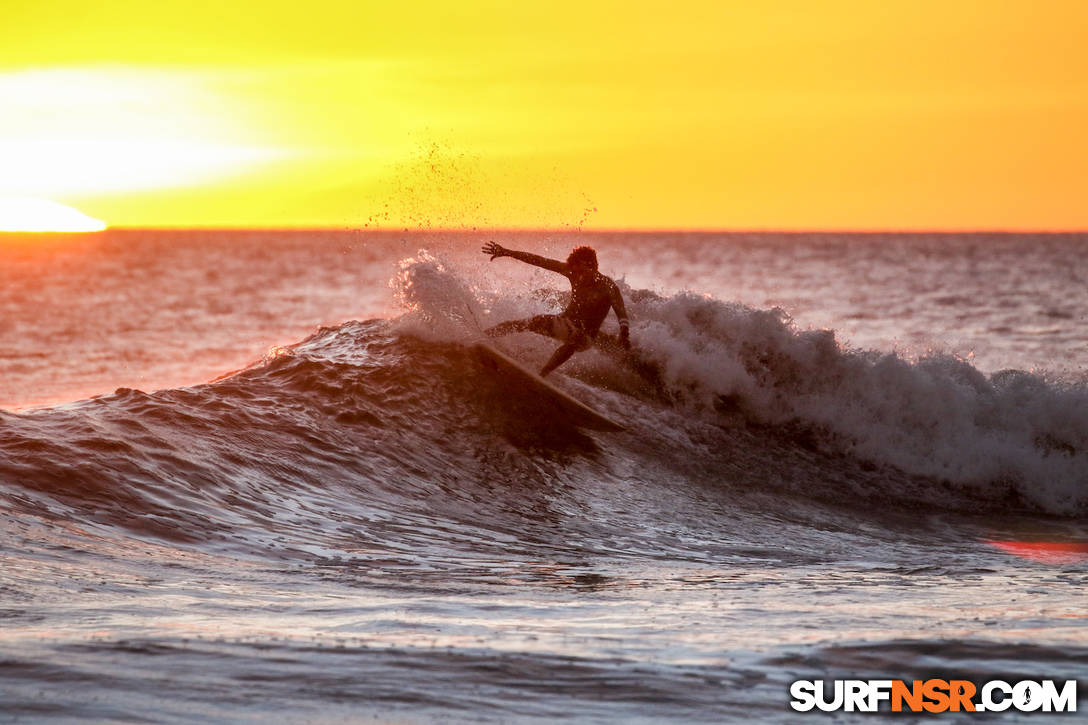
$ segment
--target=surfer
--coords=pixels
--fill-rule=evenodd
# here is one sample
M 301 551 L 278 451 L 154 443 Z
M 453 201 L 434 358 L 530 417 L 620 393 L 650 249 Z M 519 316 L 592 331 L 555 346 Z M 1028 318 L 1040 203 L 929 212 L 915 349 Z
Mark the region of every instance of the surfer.
M 580 246 L 573 250 L 564 262 L 525 252 L 507 249 L 492 241 L 483 246 L 482 251 L 493 259 L 505 256 L 564 275 L 569 279 L 571 286 L 571 299 L 565 310 L 559 315 L 538 315 L 528 319 L 503 322 L 484 331 L 488 336 L 495 337 L 522 331 L 530 331 L 557 339 L 563 342 L 540 371 L 540 376 L 545 376 L 567 360 L 576 352 L 586 350 L 595 342 L 612 337 L 600 332 L 600 328 L 610 309 L 615 310 L 620 326 L 619 343 L 625 350 L 630 349 L 629 323 L 622 296 L 615 282 L 599 272 L 596 251 L 590 246 Z

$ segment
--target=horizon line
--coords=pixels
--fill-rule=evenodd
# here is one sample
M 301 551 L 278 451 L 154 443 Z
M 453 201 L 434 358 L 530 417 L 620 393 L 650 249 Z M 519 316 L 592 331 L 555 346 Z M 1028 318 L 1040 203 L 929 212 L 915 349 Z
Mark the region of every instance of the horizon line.
M 451 234 L 675 234 L 842 234 L 865 235 L 894 234 L 1032 234 L 1063 235 L 1088 234 L 1088 228 L 1048 228 L 956 227 L 948 228 L 926 227 L 876 228 L 762 227 L 624 227 L 581 228 L 559 227 L 478 227 L 390 228 L 329 225 L 244 226 L 240 225 L 196 225 L 186 226 L 158 225 L 146 226 L 108 225 L 104 230 L 81 232 L 46 231 L 38 232 L 0 232 L 14 234 L 98 234 L 110 231 L 198 231 L 221 232 L 264 231 L 288 232 L 329 231 L 367 233 Z

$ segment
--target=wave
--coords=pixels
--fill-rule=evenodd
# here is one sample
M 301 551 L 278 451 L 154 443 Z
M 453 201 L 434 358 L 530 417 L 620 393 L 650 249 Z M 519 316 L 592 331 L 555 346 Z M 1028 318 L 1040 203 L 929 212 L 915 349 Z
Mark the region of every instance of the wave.
M 911 361 L 893 353 L 845 349 L 830 330 L 798 330 L 783 310 L 759 310 L 689 294 L 665 297 L 638 291 L 627 291 L 634 304 L 635 332 L 646 357 L 655 363 L 673 399 L 699 410 L 734 409 L 748 420 L 771 426 L 800 425 L 818 434 L 833 449 L 875 464 L 889 465 L 907 473 L 943 481 L 987 497 L 1018 500 L 1041 511 L 1070 514 L 1083 512 L 1088 501 L 1088 388 L 1082 383 L 1057 381 L 1025 371 L 1007 370 L 988 376 L 956 356 L 935 354 Z
M 1076 517 L 1088 514 L 1088 392 L 1081 386 L 1014 370 L 987 377 L 962 360 L 939 355 L 911 362 L 894 354 L 845 349 L 828 330 L 798 330 L 781 310 L 758 310 L 689 293 L 668 296 L 625 287 L 637 351 L 629 358 L 596 349 L 576 356 L 555 380 L 579 397 L 628 425 L 625 434 L 588 435 L 543 410 L 531 393 L 510 389 L 481 368 L 468 351 L 480 325 L 562 304 L 554 290 L 487 290 L 432 255 L 422 254 L 403 263 L 392 285 L 407 311 L 395 320 L 353 321 L 320 330 L 234 374 L 205 385 L 147 393 L 126 389 L 92 399 L 18 414 L 0 412 L 0 497 L 10 508 L 129 529 L 144 536 L 290 557 L 300 552 L 331 558 L 344 549 L 406 555 L 443 543 L 438 557 L 501 555 L 537 547 L 571 547 L 571 524 L 549 525 L 565 513 L 554 492 L 572 490 L 592 514 L 580 525 L 580 546 L 616 550 L 681 516 L 705 526 L 705 541 L 720 536 L 720 518 L 736 512 L 701 510 L 700 488 L 729 487 L 737 510 L 781 522 L 808 501 L 848 515 L 877 501 L 902 510 L 1029 511 Z M 554 343 L 526 333 L 503 340 L 514 353 L 530 361 L 547 357 Z M 683 550 L 684 542 L 655 534 L 654 546 Z
M 788 430 L 818 441 L 829 450 L 910 474 L 953 484 L 973 497 L 1003 501 L 1051 513 L 1080 514 L 1088 504 L 1088 387 L 1085 383 L 1055 380 L 1030 372 L 1008 369 L 989 376 L 953 355 L 931 354 L 912 361 L 894 353 L 849 349 L 838 343 L 832 330 L 799 330 L 782 309 L 761 310 L 688 292 L 666 296 L 621 285 L 632 316 L 637 355 L 626 366 L 656 388 L 669 402 L 700 416 L 739 417 L 747 424 Z M 395 286 L 405 306 L 428 320 L 431 331 L 447 331 L 465 322 L 462 314 L 446 315 L 443 310 L 466 310 L 477 325 L 483 310 L 497 310 L 488 319 L 501 319 L 533 313 L 542 303 L 557 312 L 565 301 L 564 295 L 535 289 L 512 299 L 470 286 L 441 261 L 424 252 L 403 264 Z M 569 367 L 583 378 L 604 385 L 616 376 L 606 355 Z M 633 389 L 630 379 L 619 386 Z

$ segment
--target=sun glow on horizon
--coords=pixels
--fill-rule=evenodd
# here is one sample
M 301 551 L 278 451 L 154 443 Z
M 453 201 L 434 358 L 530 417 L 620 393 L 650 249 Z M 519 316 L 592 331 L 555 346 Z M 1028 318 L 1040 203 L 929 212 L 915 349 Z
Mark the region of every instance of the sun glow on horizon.
M 37 69 L 0 74 L 0 103 L 5 108 L 0 123 L 0 193 L 27 195 L 101 195 L 187 187 L 238 176 L 267 161 L 288 157 L 289 150 L 253 144 L 249 109 L 206 88 L 201 74 L 174 70 L 142 70 L 106 66 L 99 68 Z
M 0 31 L 0 194 L 87 199 L 114 224 L 125 226 L 357 226 L 379 217 L 390 227 L 460 227 L 636 229 L 1088 230 L 1088 135 L 1088 53 L 1080 31 L 1088 22 L 1088 4 L 1074 0 L 916 0 L 910 3 L 686 0 L 674 6 L 563 1 L 538 6 L 478 0 L 455 4 L 426 0 L 409 5 L 313 0 L 302 13 L 295 2 L 200 5 L 167 0 L 134 11 L 131 2 L 102 0 L 91 14 L 75 0 L 22 4 Z M 416 163 L 436 145 L 442 149 L 441 164 Z
M 71 207 L 43 198 L 12 196 L 14 197 L 0 197 L 0 232 L 93 232 L 107 229 L 107 223 L 89 216 Z

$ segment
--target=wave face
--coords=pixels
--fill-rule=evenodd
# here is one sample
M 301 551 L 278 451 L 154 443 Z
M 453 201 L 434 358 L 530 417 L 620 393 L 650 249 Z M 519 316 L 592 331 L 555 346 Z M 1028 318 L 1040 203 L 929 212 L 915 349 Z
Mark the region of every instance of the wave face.
M 627 288 L 638 354 L 626 363 L 597 350 L 577 355 L 556 381 L 629 428 L 622 434 L 593 437 L 569 426 L 529 393 L 510 388 L 478 366 L 468 349 L 477 326 L 541 308 L 541 293 L 506 298 L 475 289 L 439 260 L 424 254 L 404 261 L 392 285 L 408 312 L 396 320 L 372 320 L 327 327 L 233 375 L 205 385 L 150 393 L 131 390 L 28 413 L 0 415 L 0 493 L 12 507 L 55 516 L 70 514 L 157 538 L 252 550 L 275 556 L 340 550 L 337 532 L 351 531 L 353 551 L 367 547 L 393 555 L 432 546 L 437 558 L 569 545 L 549 539 L 535 523 L 554 515 L 545 493 L 558 487 L 604 493 L 598 502 L 608 510 L 585 519 L 578 546 L 607 548 L 644 539 L 647 526 L 665 526 L 706 487 L 729 489 L 737 510 L 784 517 L 806 501 L 836 511 L 880 502 L 897 508 L 1040 513 L 1082 518 L 1088 509 L 1088 391 L 1023 372 L 1006 371 L 987 377 L 962 360 L 941 356 L 909 361 L 895 355 L 843 349 L 830 331 L 798 331 L 781 310 L 760 310 L 685 293 L 667 296 Z M 504 341 L 514 353 L 529 361 L 545 359 L 553 343 L 526 333 Z M 628 498 L 634 491 L 685 492 L 668 512 Z M 713 531 L 718 525 L 706 511 L 684 515 Z M 563 303 L 549 292 L 543 303 Z M 670 538 L 670 548 L 690 545 Z
M 1088 386 L 1016 370 L 1006 370 L 987 376 L 959 357 L 937 354 L 910 361 L 896 354 L 843 348 L 830 330 L 799 330 L 782 309 L 757 309 L 686 292 L 667 296 L 624 286 L 638 349 L 634 364 L 618 365 L 606 356 L 590 353 L 575 359 L 567 370 L 584 381 L 630 394 L 648 389 L 688 420 L 717 425 L 742 423 L 765 434 L 762 441 L 792 439 L 810 447 L 815 444 L 839 466 L 844 457 L 868 469 L 874 465 L 953 488 L 967 505 L 1005 506 L 1073 516 L 1084 514 L 1088 500 Z M 469 288 L 439 260 L 425 254 L 404 263 L 394 286 L 405 305 L 426 320 L 430 330 L 449 336 L 462 323 L 479 324 L 485 310 L 502 319 L 528 314 L 542 298 L 560 309 L 563 298 L 541 290 L 513 302 Z M 896 483 L 877 482 L 880 493 L 897 498 Z M 652 410 L 635 407 L 627 415 L 654 417 Z M 943 494 L 929 503 L 949 505 Z M 763 467 L 756 445 L 753 464 Z M 624 367 L 642 376 L 624 375 Z
M 579 431 L 535 397 L 485 370 L 469 352 L 482 326 L 563 307 L 553 277 L 492 265 L 462 238 L 436 257 L 392 238 L 342 257 L 337 236 L 316 264 L 308 239 L 295 235 L 192 246 L 165 235 L 136 255 L 183 276 L 124 264 L 128 250 L 116 249 L 109 264 L 168 291 L 154 324 L 89 344 L 149 289 L 113 276 L 114 312 L 66 344 L 61 324 L 19 353 L 34 372 L 7 382 L 31 391 L 80 350 L 95 362 L 106 347 L 146 348 L 115 381 L 144 380 L 164 388 L 150 394 L 126 387 L 96 398 L 0 415 L 0 613 L 4 625 L 3 712 L 34 720 L 191 722 L 195 711 L 216 722 L 343 720 L 551 722 L 575 712 L 582 722 L 793 722 L 786 704 L 793 679 L 970 677 L 973 681 L 1079 677 L 1088 656 L 1082 622 L 1087 545 L 1085 386 L 1028 372 L 983 370 L 953 356 L 910 357 L 848 347 L 831 331 L 807 329 L 772 307 L 774 298 L 805 315 L 781 295 L 745 305 L 715 300 L 737 296 L 721 267 L 748 257 L 747 273 L 779 265 L 791 272 L 780 292 L 829 275 L 851 256 L 817 240 L 779 240 L 746 257 L 742 240 L 593 239 L 605 260 L 642 273 L 640 284 L 623 285 L 633 320 L 634 355 L 599 348 L 577 354 L 554 375 L 554 383 L 627 426 L 620 434 Z M 876 282 L 857 302 L 886 329 L 925 328 L 933 318 L 912 316 L 914 298 Z M 263 290 L 248 312 L 196 314 L 206 324 L 170 334 L 197 299 L 227 308 L 249 293 L 222 291 L 227 280 Z M 904 259 L 952 267 L 910 239 L 899 258 L 854 270 L 861 279 L 888 280 Z M 556 343 L 526 332 L 497 342 L 532 368 L 544 363 Z M 654 249 L 673 249 L 675 277 L 713 295 L 640 290 L 667 276 Z M 178 386 L 237 365 L 260 340 L 297 341 L 209 384 Z M 1029 354 L 1011 360 L 1058 359 L 1077 331 L 1071 322 Z M 356 286 L 375 299 L 391 272 L 396 314 L 354 299 Z M 1015 328 L 1028 335 L 1039 314 L 1017 302 Z M 316 329 L 315 320 L 349 318 L 359 308 L 375 318 Z M 826 264 L 791 266 L 808 252 L 828 251 Z M 155 358 L 167 359 L 185 375 L 154 373 Z M 197 251 L 188 265 L 168 256 L 174 247 Z M 61 280 L 74 296 L 87 274 L 81 274 Z M 88 375 L 89 363 L 71 365 L 70 379 Z M 259 279 L 241 272 L 272 259 Z M 954 275 L 933 287 L 965 290 Z M 232 266 L 210 253 L 238 250 Z M 686 274 L 696 258 L 701 280 Z
M 987 376 L 954 355 L 933 355 L 909 362 L 896 354 L 843 349 L 830 330 L 799 331 L 781 309 L 758 310 L 687 294 L 666 298 L 634 291 L 639 337 L 646 355 L 661 371 L 671 398 L 700 410 L 732 406 L 749 420 L 770 426 L 799 426 L 813 430 L 831 450 L 910 474 L 944 482 L 983 499 L 1009 500 L 1040 511 L 1071 515 L 1083 514 L 1088 500 L 1088 386 L 1053 381 L 1024 371 L 1006 370 Z

